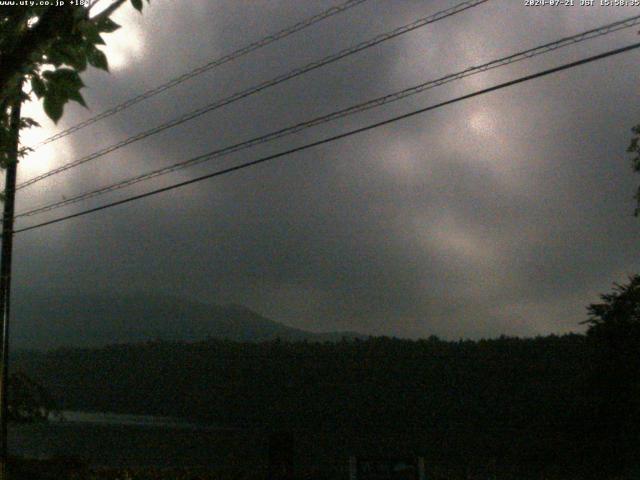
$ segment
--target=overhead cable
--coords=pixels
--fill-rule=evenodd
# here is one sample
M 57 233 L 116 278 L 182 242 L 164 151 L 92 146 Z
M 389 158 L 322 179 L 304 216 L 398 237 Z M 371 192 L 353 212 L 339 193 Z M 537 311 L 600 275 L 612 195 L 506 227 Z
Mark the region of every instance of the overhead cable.
M 21 233 L 86 215 L 145 198 L 237 171 L 326 144 L 383 126 L 465 100 L 562 71 L 609 57 L 634 50 L 640 47 L 640 42 L 559 66 L 521 77 L 442 102 L 378 122 L 284 151 L 220 170 L 188 180 L 92 208 L 26 227 L 14 230 L 14 233 Z
M 640 24 L 640 15 L 548 43 L 451 74 L 414 86 L 324 115 L 235 144 L 165 167 L 148 172 L 56 202 L 18 213 L 15 218 L 31 216 L 64 207 L 145 181 L 160 176 L 231 154 L 305 130 L 338 119 L 365 111 L 421 93 L 429 89 L 470 76 L 550 52 L 558 49 Z
M 189 71 L 171 80 L 123 102 L 90 118 L 68 128 L 47 138 L 30 148 L 34 150 L 44 145 L 69 135 L 103 119 L 109 117 L 134 105 L 167 90 L 201 74 L 275 42 L 315 24 L 325 19 L 345 11 L 368 0 L 349 0 L 339 5 L 335 6 L 275 33 L 269 35 L 259 40 Z
M 174 127 L 269 88 L 369 48 L 381 43 L 474 7 L 490 0 L 468 0 L 455 6 L 420 19 L 389 32 L 381 34 L 373 38 L 283 74 L 243 90 L 176 118 L 150 129 L 127 138 L 119 142 L 18 184 L 15 189 L 19 190 L 42 180 L 101 157 L 133 143 Z

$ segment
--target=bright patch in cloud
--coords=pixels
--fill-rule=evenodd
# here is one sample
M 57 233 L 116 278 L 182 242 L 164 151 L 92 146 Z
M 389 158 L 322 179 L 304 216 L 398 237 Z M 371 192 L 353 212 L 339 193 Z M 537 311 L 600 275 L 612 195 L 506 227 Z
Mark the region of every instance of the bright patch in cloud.
M 424 146 L 418 139 L 404 138 L 398 139 L 390 139 L 386 145 L 386 151 L 383 157 L 384 167 L 390 174 L 399 176 L 404 180 L 423 180 L 431 171 L 430 164 L 425 158 L 425 150 Z
M 494 259 L 495 253 L 489 244 L 485 241 L 474 234 L 449 215 L 445 215 L 440 218 L 430 219 L 421 219 L 416 224 L 419 234 L 425 243 L 430 248 L 435 248 L 444 255 L 455 257 L 455 260 L 459 260 L 470 261 L 476 264 L 484 264 Z
M 64 159 L 69 157 L 71 150 L 66 139 L 62 139 L 40 147 L 21 160 L 19 166 L 18 171 L 20 180 L 25 180 L 29 178 L 45 172 L 64 162 Z M 25 103 L 22 107 L 22 116 L 32 118 L 42 126 L 22 130 L 20 137 L 21 145 L 29 147 L 37 144 L 48 137 L 56 133 L 57 129 L 53 126 L 53 122 L 43 113 L 41 100 L 34 100 Z
M 491 112 L 487 109 L 481 109 L 472 113 L 469 118 L 469 124 L 473 132 L 485 136 L 494 136 L 496 132 L 495 121 Z
M 138 20 L 134 15 L 139 15 L 138 13 L 122 7 L 114 16 L 114 21 L 119 24 L 121 28 L 112 33 L 108 34 L 104 36 L 106 44 L 103 49 L 108 59 L 109 65 L 111 70 L 121 70 L 125 68 L 133 61 L 141 57 L 144 49 L 144 37 L 142 27 Z

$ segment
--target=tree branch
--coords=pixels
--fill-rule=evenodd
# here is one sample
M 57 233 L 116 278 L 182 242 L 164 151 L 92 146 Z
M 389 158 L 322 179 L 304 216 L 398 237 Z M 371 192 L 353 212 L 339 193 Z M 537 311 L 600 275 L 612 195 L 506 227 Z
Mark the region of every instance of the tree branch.
M 128 0 L 117 0 L 104 10 L 95 16 L 90 19 L 92 20 L 99 21 L 107 17 L 109 17 L 123 4 Z
M 33 29 L 27 30 L 21 39 L 12 50 L 0 56 L 0 98 L 4 98 L 7 94 L 8 88 L 12 80 L 31 63 L 33 54 L 43 49 L 55 36 L 60 27 L 61 21 L 64 17 L 66 9 L 54 7 L 49 7 L 42 15 L 39 21 Z
M 65 20 L 69 13 L 66 8 L 50 7 L 41 15 L 39 22 L 32 29 L 26 30 L 22 38 L 16 43 L 14 48 L 0 55 L 0 98 L 5 98 L 8 94 L 10 85 L 19 73 L 24 71 L 34 60 L 33 55 L 42 50 L 61 33 L 61 27 L 65 28 Z M 96 22 L 111 16 L 126 0 L 115 0 L 110 6 L 91 19 Z

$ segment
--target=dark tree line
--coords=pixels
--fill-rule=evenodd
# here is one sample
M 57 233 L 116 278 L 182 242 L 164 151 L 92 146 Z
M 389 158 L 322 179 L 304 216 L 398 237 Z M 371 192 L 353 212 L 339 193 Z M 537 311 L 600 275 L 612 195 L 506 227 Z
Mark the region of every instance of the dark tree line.
M 634 275 L 625 286 L 616 284 L 612 293 L 601 296 L 602 302 L 590 305 L 587 337 L 589 350 L 587 372 L 588 402 L 591 408 L 592 417 L 601 421 L 595 422 L 590 439 L 599 465 L 611 469 L 631 469 L 638 461 L 640 433 L 640 275 Z
M 55 402 L 47 390 L 41 385 L 35 382 L 23 373 L 14 373 L 9 378 L 9 388 L 8 417 L 11 422 L 22 423 L 26 423 L 42 421 L 47 421 L 51 416 L 58 413 Z
M 243 343 L 215 340 L 193 343 L 156 342 L 91 349 L 64 349 L 47 353 L 21 355 L 15 364 L 47 388 L 63 409 L 166 415 L 199 420 L 230 429 L 288 429 L 316 439 L 313 448 L 329 456 L 344 452 L 413 454 L 425 456 L 431 464 L 523 465 L 529 471 L 579 471 L 602 478 L 635 468 L 640 454 L 640 361 L 640 275 L 589 307 L 588 333 L 526 339 L 503 337 L 491 340 L 447 342 L 434 337 L 417 341 L 383 338 L 326 343 Z
M 155 343 L 117 346 L 93 350 L 64 350 L 21 358 L 17 364 L 44 385 L 64 409 L 107 411 L 179 416 L 230 428 L 255 429 L 283 428 L 318 435 L 329 451 L 339 438 L 344 451 L 360 448 L 362 453 L 407 452 L 426 455 L 431 462 L 458 464 L 469 462 L 568 466 L 582 456 L 573 433 L 586 419 L 585 405 L 589 404 L 584 394 L 586 338 L 576 335 L 525 340 L 512 338 L 475 342 L 445 342 L 435 339 L 413 341 L 384 338 L 328 344 L 270 342 L 255 345 L 212 340 L 196 344 Z

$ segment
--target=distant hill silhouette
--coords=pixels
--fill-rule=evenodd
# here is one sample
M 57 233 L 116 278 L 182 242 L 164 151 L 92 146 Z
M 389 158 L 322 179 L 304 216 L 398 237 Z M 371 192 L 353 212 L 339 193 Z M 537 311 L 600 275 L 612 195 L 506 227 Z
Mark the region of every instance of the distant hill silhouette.
M 168 416 L 206 424 L 223 429 L 216 450 L 232 445 L 260 449 L 257 435 L 274 431 L 293 431 L 301 465 L 323 465 L 324 471 L 308 478 L 331 479 L 346 477 L 344 470 L 331 471 L 331 465 L 346 465 L 345 452 L 374 457 L 423 455 L 431 472 L 426 478 L 567 479 L 614 479 L 604 475 L 587 476 L 593 469 L 594 451 L 615 437 L 600 437 L 593 428 L 601 419 L 585 382 L 590 348 L 585 336 L 571 335 L 521 339 L 505 337 L 492 340 L 446 342 L 433 337 L 423 340 L 401 340 L 382 337 L 331 343 L 273 341 L 248 343 L 217 340 L 190 343 L 154 342 L 89 349 L 61 349 L 44 353 L 16 353 L 11 367 L 44 386 L 62 410 Z M 244 464 L 248 450 L 237 450 L 232 454 Z M 640 458 L 637 442 L 629 442 L 633 447 L 631 459 Z M 467 476 L 471 468 L 481 475 Z M 634 422 L 632 439 L 638 438 Z M 451 469 L 459 474 L 444 474 Z M 630 475 L 615 478 L 638 478 Z
M 276 340 L 338 341 L 344 338 L 366 338 L 366 336 L 351 332 L 338 332 L 316 333 L 294 328 L 269 319 L 241 305 L 227 305 L 205 304 L 182 298 L 151 295 L 94 296 L 29 296 L 21 297 L 15 296 L 10 338 L 15 349 L 48 349 L 62 347 L 94 347 L 112 344 L 142 342 L 150 340 L 181 341 L 196 341 L 212 338 L 249 342 Z

